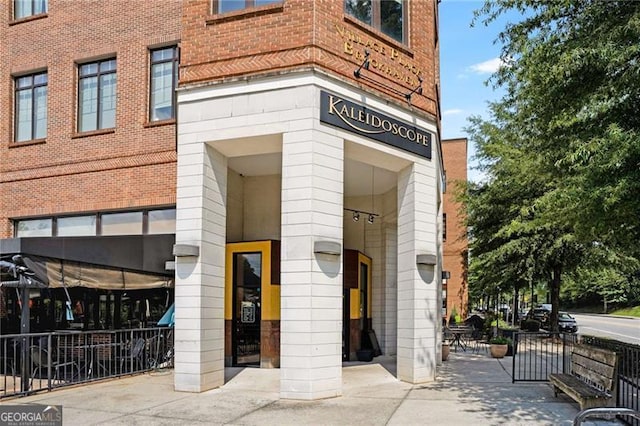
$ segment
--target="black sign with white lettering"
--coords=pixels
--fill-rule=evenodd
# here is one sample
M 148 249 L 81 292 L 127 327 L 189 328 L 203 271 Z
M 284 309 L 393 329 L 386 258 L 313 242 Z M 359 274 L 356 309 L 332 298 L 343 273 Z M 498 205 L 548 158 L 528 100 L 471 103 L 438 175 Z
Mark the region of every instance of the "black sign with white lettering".
M 431 134 L 413 125 L 395 119 L 366 107 L 346 100 L 336 95 L 321 91 L 321 108 L 320 121 L 393 146 L 408 151 L 426 158 L 431 159 Z

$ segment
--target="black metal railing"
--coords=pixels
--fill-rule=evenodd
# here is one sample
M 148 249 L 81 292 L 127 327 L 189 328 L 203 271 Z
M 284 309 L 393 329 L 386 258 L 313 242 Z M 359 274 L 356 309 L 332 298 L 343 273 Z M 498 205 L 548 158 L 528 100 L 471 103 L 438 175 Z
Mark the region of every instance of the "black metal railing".
M 173 367 L 173 328 L 148 328 L 111 331 L 63 331 L 0 336 L 0 398 L 27 394 L 71 385 L 144 372 L 155 369 Z
M 535 332 L 515 332 L 513 341 L 514 353 L 512 367 L 512 382 L 527 381 L 548 381 L 549 374 L 562 373 L 568 373 L 571 349 L 576 340 L 576 335 L 563 333 Z
M 618 354 L 618 375 L 617 398 L 617 407 L 624 408 L 628 408 L 636 411 L 640 411 L 640 346 L 615 340 L 592 336 L 583 336 L 581 342 L 597 347 L 614 351 Z M 640 426 L 640 419 L 624 416 L 621 418 L 628 423 L 636 426 Z

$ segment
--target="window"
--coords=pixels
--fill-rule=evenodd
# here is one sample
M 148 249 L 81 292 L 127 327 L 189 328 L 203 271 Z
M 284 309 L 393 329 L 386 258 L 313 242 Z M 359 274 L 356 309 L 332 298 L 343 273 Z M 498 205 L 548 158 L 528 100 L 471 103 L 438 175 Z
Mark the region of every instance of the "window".
M 176 232 L 176 208 L 162 208 L 155 210 L 151 210 L 120 212 L 108 212 L 70 216 L 50 217 L 34 219 L 14 220 L 14 233 L 16 237 L 23 237 L 52 236 L 63 237 L 109 235 L 172 234 Z
M 78 131 L 82 132 L 115 127 L 116 95 L 116 59 L 111 59 L 98 62 L 83 64 L 79 65 L 78 100 Z
M 47 84 L 48 80 L 47 73 L 34 74 L 15 78 L 15 141 L 18 142 L 44 138 L 46 137 L 47 123 Z
M 96 235 L 96 218 L 95 214 L 90 216 L 62 217 L 57 219 L 57 236 L 89 236 Z
M 400 42 L 404 42 L 406 37 L 405 32 L 406 1 L 402 0 L 345 0 L 345 12 L 364 23 L 373 27 L 396 40 Z
M 175 118 L 175 106 L 176 104 L 175 91 L 178 79 L 178 49 L 176 45 L 172 47 L 164 48 L 151 51 L 151 67 L 150 98 L 150 121 L 157 121 Z
M 148 234 L 172 234 L 176 232 L 176 209 L 166 209 L 164 210 L 153 210 L 148 212 Z
M 44 219 L 38 219 L 22 220 L 17 223 L 16 230 L 16 237 L 48 237 L 52 236 L 53 226 L 53 220 L 50 218 L 46 218 Z
M 213 7 L 214 13 L 223 13 L 235 11 L 240 10 L 251 7 L 256 7 L 270 4 L 281 3 L 283 0 L 214 0 Z
M 101 218 L 101 235 L 135 235 L 142 234 L 143 228 L 143 212 L 127 212 L 125 213 L 121 213 L 103 214 Z
M 443 238 L 443 241 L 446 241 L 447 237 L 447 215 L 445 214 L 443 214 L 443 230 L 442 234 Z
M 14 19 L 20 19 L 35 15 L 47 13 L 48 7 L 48 0 L 14 0 Z

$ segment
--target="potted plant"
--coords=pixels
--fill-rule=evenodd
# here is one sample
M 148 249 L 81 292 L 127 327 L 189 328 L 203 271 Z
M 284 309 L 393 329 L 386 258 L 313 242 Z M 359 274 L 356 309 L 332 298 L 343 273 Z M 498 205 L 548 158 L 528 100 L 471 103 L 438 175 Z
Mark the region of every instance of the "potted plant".
M 497 358 L 502 358 L 506 355 L 508 348 L 509 343 L 510 345 L 510 339 L 502 336 L 497 336 L 492 338 L 489 342 L 490 346 L 490 352 L 492 357 Z

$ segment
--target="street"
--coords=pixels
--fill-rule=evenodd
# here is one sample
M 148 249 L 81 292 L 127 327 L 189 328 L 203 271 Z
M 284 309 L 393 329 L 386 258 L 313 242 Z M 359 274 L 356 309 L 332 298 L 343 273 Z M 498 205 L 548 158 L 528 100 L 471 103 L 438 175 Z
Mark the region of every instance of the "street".
M 632 318 L 618 317 L 606 315 L 598 315 L 594 314 L 590 315 L 572 313 L 578 324 L 578 333 L 582 335 L 590 335 L 610 338 L 629 343 L 640 345 L 640 318 Z

